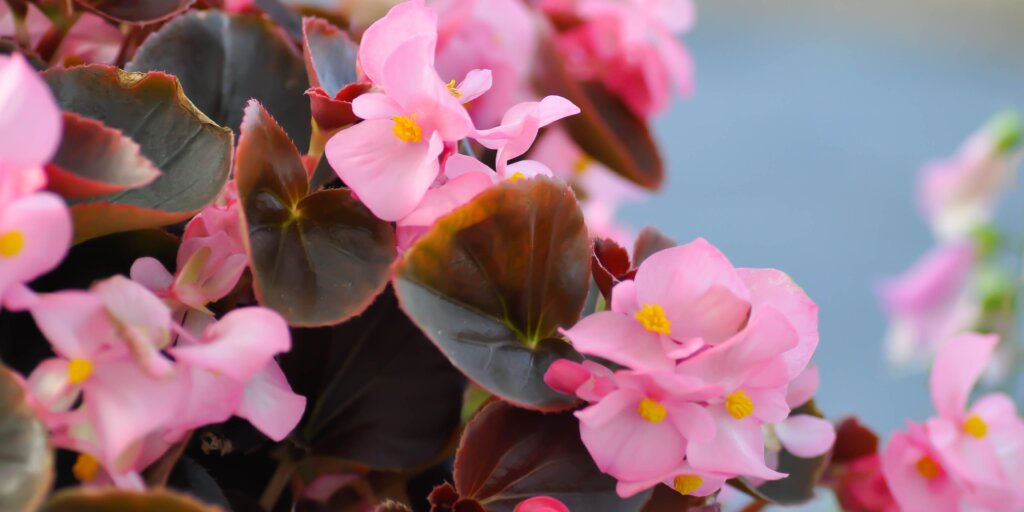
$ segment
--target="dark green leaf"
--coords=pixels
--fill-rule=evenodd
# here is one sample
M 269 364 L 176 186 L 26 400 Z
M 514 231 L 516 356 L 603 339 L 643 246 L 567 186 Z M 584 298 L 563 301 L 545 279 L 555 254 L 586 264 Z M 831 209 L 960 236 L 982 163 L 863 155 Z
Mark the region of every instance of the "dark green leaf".
M 460 375 L 399 309 L 392 293 L 386 292 L 363 314 L 341 325 L 329 328 L 295 330 L 292 350 L 281 358 L 282 367 L 296 392 L 307 396 L 311 405 L 302 427 L 303 441 L 315 454 L 342 458 L 380 469 L 410 468 L 428 463 L 446 446 L 458 425 L 464 381 Z
M 459 369 L 480 385 L 500 397 L 531 408 L 556 409 L 568 407 L 575 401 L 546 387 L 542 375 L 555 359 L 580 357 L 568 344 L 553 338 L 558 327 L 569 327 L 577 321 L 588 291 L 591 249 L 582 215 L 569 188 L 545 177 L 501 184 L 482 193 L 471 202 L 439 221 L 407 254 L 397 267 L 395 283 L 403 308 Z
M 324 190 L 308 195 L 308 178 L 297 150 L 271 116 L 254 101 L 247 110 L 238 147 L 236 173 L 239 195 L 243 208 L 256 293 L 261 303 L 282 313 L 292 325 L 305 326 L 332 325 L 348 319 L 364 310 L 387 284 L 391 264 L 395 256 L 395 238 L 393 228 L 375 217 L 345 189 Z
M 24 390 L 15 373 L 4 366 L 0 366 L 0 511 L 33 511 L 42 503 L 53 480 L 53 453 L 48 443 L 46 430 L 26 403 Z
M 564 122 L 572 138 L 584 152 L 622 176 L 646 188 L 654 190 L 660 188 L 664 175 L 663 163 L 657 146 L 644 120 L 634 115 L 623 102 L 600 83 L 588 81 L 580 82 L 573 76 L 551 38 L 546 36 L 538 46 L 537 63 L 534 79 L 535 88 L 544 95 L 554 94 L 565 97 L 581 108 L 581 114 L 567 118 Z
M 171 21 L 146 40 L 126 68 L 135 71 L 162 70 L 178 77 L 187 95 L 198 108 L 220 124 L 238 131 L 248 99 L 257 99 L 279 120 L 289 136 L 304 150 L 308 145 L 311 131 L 309 103 L 304 93 L 309 86 L 301 54 L 281 36 L 273 23 L 260 17 L 245 15 L 228 15 L 218 11 L 192 11 Z
M 549 496 L 561 500 L 571 511 L 604 512 L 629 512 L 641 510 L 652 493 L 648 491 L 623 500 L 615 493 L 616 479 L 599 471 L 580 439 L 578 422 L 571 413 L 546 414 L 513 407 L 503 402 L 495 402 L 486 406 L 466 427 L 456 456 L 454 482 L 460 496 L 476 500 L 493 512 L 511 512 L 520 501 L 538 495 Z
M 117 22 L 124 22 L 140 24 L 144 24 L 167 19 L 183 12 L 195 2 L 195 0 L 76 0 L 79 5 L 104 17 Z
M 107 127 L 117 129 L 140 146 L 142 154 L 158 168 L 163 174 L 149 185 L 72 204 L 76 242 L 110 233 L 165 225 L 185 220 L 212 201 L 226 182 L 231 163 L 232 136 L 230 131 L 217 125 L 195 108 L 185 95 L 175 77 L 161 73 L 129 73 L 109 66 L 92 65 L 49 70 L 44 75 L 62 109 L 102 122 Z
M 662 233 L 657 229 L 651 226 L 648 226 L 642 229 L 635 242 L 634 247 L 634 267 L 639 267 L 643 261 L 656 252 L 676 246 L 676 242 Z
M 113 489 L 99 489 L 71 488 L 57 493 L 39 512 L 220 512 L 218 508 L 204 505 L 190 497 L 165 490 L 153 490 L 142 492 Z
M 101 122 L 69 112 L 63 112 L 63 132 L 59 149 L 47 168 L 48 188 L 69 199 L 101 196 L 147 185 L 160 176 L 160 171 L 142 154 L 139 146 L 119 130 L 108 127 Z
M 721 508 L 717 503 L 707 504 L 714 501 L 714 497 L 703 498 L 687 495 L 682 495 L 665 485 L 657 485 L 654 489 L 651 497 L 644 507 L 641 512 L 720 512 Z

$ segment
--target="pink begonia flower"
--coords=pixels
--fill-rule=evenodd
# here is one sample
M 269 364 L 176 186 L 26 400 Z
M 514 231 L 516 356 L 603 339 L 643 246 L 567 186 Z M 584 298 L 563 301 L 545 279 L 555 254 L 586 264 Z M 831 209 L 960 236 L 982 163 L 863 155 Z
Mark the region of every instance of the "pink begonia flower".
M 947 467 L 943 465 L 941 457 L 931 445 L 926 432 L 923 426 L 908 422 L 908 432 L 897 432 L 893 434 L 881 457 L 882 468 L 890 490 L 901 510 L 924 510 L 938 512 L 958 512 L 971 509 L 965 507 L 965 494 L 952 477 Z
M 720 389 L 706 386 L 700 379 L 673 373 L 639 373 L 621 370 L 614 375 L 616 389 L 605 395 L 592 405 L 574 413 L 580 419 L 580 437 L 600 470 L 622 481 L 630 482 L 658 478 L 680 466 L 694 446 L 709 442 L 716 434 L 713 420 L 707 409 L 699 403 L 720 393 Z
M 627 498 L 661 483 L 684 495 L 703 497 L 711 495 L 720 490 L 727 480 L 735 475 L 708 472 L 695 469 L 686 462 L 665 475 L 659 476 L 652 479 L 631 482 L 619 481 L 616 488 L 617 493 L 620 497 Z
M 771 480 L 786 476 L 772 470 L 765 464 L 764 441 L 761 425 L 781 422 L 787 418 L 790 408 L 786 401 L 786 388 L 790 379 L 785 361 L 781 356 L 798 345 L 798 336 L 794 328 L 783 314 L 771 307 L 755 309 L 746 328 L 726 342 L 708 349 L 680 363 L 677 369 L 681 374 L 696 377 L 711 385 L 721 386 L 721 393 L 708 401 L 708 411 L 715 420 L 716 437 L 706 442 L 692 443 L 688 451 L 688 461 L 695 468 L 710 472 L 744 475 Z
M 707 344 L 719 344 L 734 336 L 746 323 L 751 306 L 749 290 L 735 269 L 723 254 L 702 238 L 690 243 L 656 253 L 643 262 L 637 271 L 635 281 L 621 281 L 612 291 L 610 310 L 587 316 L 563 333 L 581 353 L 604 358 L 637 370 L 665 371 L 674 369 L 677 360 L 692 354 Z
M 40 364 L 29 377 L 30 386 L 45 412 L 43 419 L 52 427 L 70 420 L 68 410 L 80 396 L 90 424 L 94 429 L 103 466 L 119 469 L 133 466 L 139 443 L 148 435 L 155 432 L 174 419 L 188 391 L 188 384 L 159 351 L 170 321 L 170 313 L 159 299 L 138 285 L 119 275 L 94 285 L 92 292 L 65 291 L 42 295 L 32 306 L 31 312 L 40 330 L 50 342 L 57 356 Z
M 130 276 L 170 303 L 173 309 L 180 314 L 181 305 L 196 310 L 204 310 L 207 304 L 221 299 L 232 290 L 248 265 L 248 259 L 241 233 L 238 201 L 233 181 L 226 188 L 223 200 L 205 208 L 190 221 L 184 232 L 177 256 L 177 272 L 173 276 L 157 259 L 150 257 L 139 258 L 131 267 Z
M 217 321 L 200 313 L 189 314 L 189 327 L 181 334 L 178 345 L 167 351 L 188 369 L 193 391 L 186 403 L 186 409 L 175 425 L 176 429 L 186 430 L 207 424 L 223 422 L 233 415 L 244 418 L 273 440 L 280 441 L 295 428 L 305 409 L 305 398 L 292 392 L 283 373 L 273 359 L 275 355 L 288 351 L 291 345 L 290 334 L 286 321 L 274 311 L 260 307 L 235 309 Z M 201 335 L 193 337 L 186 331 L 201 330 Z
M 807 414 L 791 415 L 781 422 L 771 425 L 771 429 L 783 448 L 795 456 L 803 458 L 813 458 L 824 454 L 830 450 L 835 442 L 836 436 L 835 427 L 826 419 Z M 810 401 L 816 392 L 819 384 L 819 374 L 816 367 L 808 367 L 803 373 L 790 383 L 786 397 L 787 404 L 791 409 L 795 409 Z
M 998 341 L 998 336 L 966 334 L 951 339 L 939 351 L 932 370 L 930 384 L 932 399 L 938 415 L 925 423 L 928 437 L 945 464 L 957 474 L 967 489 L 971 500 L 993 510 L 1019 510 L 1024 507 L 1024 489 L 1020 485 L 1024 480 L 1024 421 L 1018 416 L 1014 400 L 1003 393 L 991 393 L 982 397 L 969 409 L 966 404 L 971 390 L 985 368 Z
M 1013 176 L 1021 156 L 1019 145 L 1021 134 L 1020 122 L 1015 115 L 1005 114 L 996 118 L 971 136 L 952 158 L 927 165 L 918 176 L 917 196 L 919 207 L 937 236 L 944 240 L 958 240 L 970 235 L 977 228 L 991 221 L 996 205 Z
M 41 167 L 55 154 L 60 139 L 62 118 L 49 87 L 20 54 L 0 57 L 0 133 L 4 134 L 0 139 L 0 305 L 21 310 L 25 305 L 15 304 L 14 296 L 28 293 L 24 285 L 57 266 L 69 249 L 72 237 L 72 222 L 67 206 L 58 195 L 37 191 L 45 185 L 45 175 Z
M 438 11 L 440 20 L 438 48 L 436 58 L 439 75 L 450 80 L 463 76 L 475 69 L 489 69 L 493 75 L 493 85 L 487 95 L 468 103 L 467 108 L 477 126 L 491 126 L 497 124 L 503 114 L 517 102 L 532 99 L 529 80 L 537 42 L 537 29 L 529 9 L 521 0 L 430 0 L 429 5 Z M 463 96 L 468 96 L 465 84 L 456 88 Z M 463 97 L 463 103 L 469 102 Z
M 487 148 L 497 150 L 496 159 L 496 171 L 499 177 L 508 179 L 514 176 L 529 178 L 539 174 L 552 175 L 551 171 L 540 162 L 526 160 L 508 165 L 509 161 L 525 154 L 536 139 L 541 128 L 566 117 L 578 114 L 581 110 L 574 104 L 561 96 L 548 96 L 537 102 L 528 102 L 517 104 L 505 113 L 499 126 L 491 129 L 474 131 L 470 136 Z
M 579 0 L 575 5 L 575 12 L 585 23 L 559 34 L 559 45 L 573 73 L 583 80 L 600 80 L 612 91 L 618 94 L 637 116 L 646 118 L 664 111 L 669 105 L 672 91 L 689 95 L 693 86 L 693 65 L 691 57 L 675 34 L 689 29 L 693 22 L 694 8 L 689 0 Z
M 397 6 L 367 30 L 360 46 L 358 59 L 364 74 L 383 92 L 363 94 L 352 102 L 353 113 L 364 121 L 341 131 L 328 141 L 324 152 L 338 175 L 377 217 L 390 221 L 401 219 L 415 209 L 439 174 L 439 158 L 446 142 L 457 142 L 471 132 L 472 123 L 465 109 L 433 67 L 437 33 L 437 15 L 419 0 L 413 0 Z
M 399 249 L 406 250 L 421 236 L 426 233 L 436 220 L 460 207 L 491 186 L 497 178 L 493 170 L 472 157 L 460 154 L 453 154 L 446 159 L 445 168 L 446 182 L 427 191 L 420 203 L 415 209 L 396 223 L 396 233 Z
M 562 502 L 554 498 L 546 496 L 537 496 L 523 501 L 518 504 L 513 512 L 570 512 L 570 509 Z
M 960 242 L 940 246 L 931 250 L 902 275 L 882 282 L 878 294 L 891 321 L 886 341 L 887 357 L 894 363 L 901 365 L 920 365 L 930 360 L 940 346 L 952 336 L 970 328 L 980 314 L 980 302 L 969 285 L 976 259 L 974 247 L 970 243 Z

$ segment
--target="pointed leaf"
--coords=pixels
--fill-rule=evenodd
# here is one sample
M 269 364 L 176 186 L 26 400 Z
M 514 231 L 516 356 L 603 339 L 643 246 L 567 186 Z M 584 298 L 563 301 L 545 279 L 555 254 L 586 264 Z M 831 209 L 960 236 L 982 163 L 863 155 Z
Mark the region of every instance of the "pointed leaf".
M 114 21 L 141 24 L 145 24 L 168 19 L 183 12 L 195 2 L 195 0 L 75 0 L 79 5 L 104 17 Z
M 357 81 L 356 62 L 358 47 L 345 32 L 321 18 L 308 17 L 303 19 L 304 57 L 307 74 L 312 86 L 322 88 L 328 96 L 334 97 L 343 87 Z
M 395 253 L 394 228 L 375 217 L 345 189 L 324 190 L 308 195 L 308 178 L 297 150 L 273 118 L 255 101 L 247 109 L 237 152 L 236 178 L 244 215 L 255 290 L 261 303 L 282 313 L 293 326 L 315 326 L 336 324 L 362 312 L 386 286 Z
M 62 109 L 100 121 L 109 128 L 117 129 L 140 146 L 143 155 L 164 174 L 146 186 L 79 202 L 71 201 L 75 224 L 75 239 L 80 241 L 110 233 L 165 225 L 185 220 L 212 201 L 226 182 L 231 163 L 232 136 L 230 131 L 217 125 L 195 108 L 185 96 L 175 77 L 161 73 L 129 73 L 110 66 L 92 65 L 49 70 L 44 75 Z
M 308 146 L 311 132 L 309 103 L 303 94 L 309 87 L 301 55 L 279 32 L 273 23 L 260 17 L 248 15 L 230 15 L 211 10 L 190 12 L 169 22 L 145 41 L 126 68 L 133 71 L 162 71 L 175 75 L 180 81 L 186 93 L 197 107 L 218 123 L 238 131 L 248 99 L 257 99 L 279 120 L 289 136 L 303 149 Z
M 634 267 L 638 267 L 643 261 L 656 252 L 673 247 L 677 245 L 675 241 L 668 237 L 652 226 L 648 226 L 642 229 L 635 242 L 634 247 Z
M 550 389 L 542 380 L 548 365 L 560 358 L 581 358 L 568 344 L 553 338 L 557 327 L 569 327 L 577 321 L 587 295 L 589 283 L 591 248 L 581 213 L 571 189 L 546 177 L 503 183 L 480 194 L 473 201 L 445 217 L 413 246 L 396 268 L 395 285 L 404 310 L 462 372 L 489 391 L 509 401 L 531 408 L 556 409 L 572 406 L 573 399 Z
M 431 462 L 449 442 L 459 424 L 463 378 L 400 310 L 392 293 L 385 291 L 365 313 L 333 328 L 295 329 L 292 350 L 281 358 L 282 367 L 296 392 L 307 396 L 311 405 L 300 429 L 303 443 L 315 454 L 347 459 L 380 470 L 408 469 Z
M 651 495 L 650 490 L 626 499 L 619 498 L 615 492 L 616 480 L 598 469 L 580 439 L 578 422 L 571 413 L 547 414 L 515 408 L 504 402 L 495 402 L 485 407 L 466 427 L 456 455 L 454 475 L 455 488 L 463 499 L 473 499 L 481 503 L 491 512 L 512 512 L 519 502 L 529 497 L 541 495 L 559 499 L 571 510 L 594 512 L 629 512 L 641 510 Z
M 48 188 L 69 199 L 101 196 L 147 185 L 159 177 L 161 173 L 149 159 L 142 155 L 140 146 L 126 136 L 119 130 L 108 127 L 101 122 L 70 112 L 63 112 L 63 132 L 60 146 L 50 165 L 47 166 Z
M 220 508 L 204 505 L 190 497 L 165 490 L 154 490 L 142 492 L 113 489 L 89 489 L 80 487 L 67 489 L 58 493 L 42 508 L 40 512 L 218 512 Z
M 53 453 L 48 443 L 47 432 L 28 405 L 20 377 L 5 366 L 0 365 L 0 509 L 5 511 L 34 510 L 43 502 L 53 480 Z

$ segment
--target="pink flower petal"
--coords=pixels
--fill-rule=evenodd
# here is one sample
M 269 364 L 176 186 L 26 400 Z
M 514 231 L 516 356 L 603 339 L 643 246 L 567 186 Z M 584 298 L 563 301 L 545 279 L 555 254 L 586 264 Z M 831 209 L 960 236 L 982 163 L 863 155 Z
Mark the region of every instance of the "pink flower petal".
M 582 353 L 606 359 L 637 370 L 667 371 L 673 369 L 674 363 L 663 351 L 659 333 L 648 331 L 633 317 L 614 312 L 604 311 L 585 317 L 570 329 L 561 331 L 572 343 L 575 349 Z
M 962 495 L 943 469 L 933 478 L 925 478 L 918 469 L 918 465 L 923 458 L 929 456 L 935 464 L 942 464 L 936 454 L 932 453 L 923 446 L 921 441 L 904 432 L 895 432 L 882 454 L 882 466 L 889 489 L 902 510 L 916 510 L 940 512 L 959 512 Z
M 559 500 L 545 496 L 537 496 L 523 501 L 518 504 L 513 512 L 570 512 L 568 508 Z
M 429 62 L 432 67 L 437 34 L 437 14 L 424 4 L 423 0 L 411 0 L 397 5 L 382 18 L 370 26 L 363 34 L 358 54 L 359 64 L 364 74 L 374 83 L 380 85 L 382 81 L 385 63 L 401 44 L 415 37 L 427 37 L 433 40 L 429 53 Z
M 798 337 L 798 345 L 784 354 L 783 358 L 786 362 L 790 378 L 794 378 L 802 372 L 809 362 L 818 345 L 818 307 L 794 281 L 784 272 L 773 269 L 759 269 L 741 268 L 737 272 L 749 290 L 752 307 L 756 309 L 763 305 L 770 305 L 782 313 L 796 330 Z
M 443 144 L 438 134 L 420 142 L 404 142 L 393 134 L 394 121 L 389 120 L 372 120 L 362 122 L 339 132 L 326 143 L 325 155 L 338 175 L 376 216 L 384 220 L 393 221 L 400 219 L 415 209 L 437 176 L 439 169 L 438 157 L 443 149 Z
M 615 312 L 630 315 L 634 314 L 641 309 L 636 297 L 637 296 L 635 280 L 627 280 L 619 283 L 612 288 L 610 305 L 610 309 Z
M 0 204 L 0 237 L 8 237 L 12 240 L 6 254 L 0 254 L 0 301 L 2 301 L 8 289 L 16 285 L 28 283 L 55 268 L 68 252 L 72 236 L 72 223 L 68 209 L 63 200 L 50 192 L 41 192 L 16 199 L 11 203 Z M 4 179 L 4 171 L 0 170 L 0 182 Z
M 293 430 L 300 420 L 305 410 L 306 398 L 293 392 L 279 366 L 272 360 L 247 384 L 239 407 L 236 414 L 246 419 L 258 429 L 274 441 L 281 441 Z
M 700 443 L 690 443 L 687 450 L 687 458 L 693 467 L 703 471 L 719 473 L 742 475 L 770 480 L 780 479 L 787 475 L 772 470 L 766 466 L 764 458 L 764 441 L 760 422 L 752 417 L 737 420 L 730 416 L 723 406 L 714 406 L 708 408 L 716 422 L 716 435 L 712 440 Z
M 998 336 L 991 335 L 963 334 L 950 340 L 938 352 L 931 374 L 930 383 L 932 399 L 937 412 L 942 416 L 950 418 L 960 418 L 964 411 L 971 390 L 984 369 L 998 341 Z
M 468 172 L 450 180 L 440 187 L 428 190 L 420 204 L 408 215 L 397 222 L 398 226 L 432 226 L 436 220 L 445 215 L 464 205 L 493 184 L 490 174 L 479 172 Z
M 833 446 L 836 437 L 835 428 L 830 422 L 824 419 L 809 415 L 802 414 L 789 417 L 784 421 L 775 425 L 775 432 L 787 451 L 799 457 L 806 458 L 816 457 L 825 453 Z
M 116 338 L 116 329 L 105 312 L 103 303 L 94 295 L 84 291 L 69 290 L 41 295 L 30 311 L 37 326 L 50 343 L 57 354 L 67 359 L 82 358 L 91 359 L 105 348 L 104 342 Z M 126 352 L 127 347 L 123 346 L 120 351 L 114 350 L 119 353 Z
M 798 407 L 810 401 L 816 395 L 820 382 L 820 378 L 818 368 L 814 366 L 809 366 L 792 381 L 790 383 L 787 391 L 786 400 L 788 405 L 792 408 Z
M 0 55 L 0 133 L 4 133 L 0 140 L 0 176 L 5 172 L 16 172 L 30 168 L 37 168 L 49 161 L 58 147 L 62 131 L 62 116 L 50 89 L 39 75 L 19 53 L 12 56 Z
M 678 341 L 687 341 L 693 338 L 699 338 L 708 343 L 714 344 L 721 343 L 739 331 L 747 319 L 750 309 L 749 292 L 734 268 L 722 253 L 702 238 L 688 244 L 660 251 L 649 257 L 637 270 L 636 280 L 639 304 L 658 304 L 663 308 L 672 324 L 672 338 Z
M 241 382 L 247 382 L 265 367 L 275 354 L 288 351 L 291 344 L 290 333 L 286 322 L 277 312 L 261 307 L 248 307 L 234 310 L 206 329 L 201 344 L 175 347 L 169 350 L 179 361 L 221 373 Z
M 141 284 L 154 293 L 160 293 L 167 292 L 173 283 L 174 277 L 159 261 L 151 257 L 144 257 L 136 260 L 133 264 L 130 270 L 130 278 L 135 281 Z

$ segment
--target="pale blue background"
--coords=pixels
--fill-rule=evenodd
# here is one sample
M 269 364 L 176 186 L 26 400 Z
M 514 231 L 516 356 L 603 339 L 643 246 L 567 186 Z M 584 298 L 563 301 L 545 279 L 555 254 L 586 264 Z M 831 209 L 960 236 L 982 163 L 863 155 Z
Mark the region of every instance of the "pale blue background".
M 1004 107 L 1024 108 L 1024 10 L 1010 0 L 891 0 L 774 0 L 770 2 L 715 0 L 701 3 L 697 29 L 685 38 L 697 61 L 697 93 L 657 120 L 656 130 L 672 173 L 664 193 L 646 203 L 624 207 L 622 217 L 635 227 L 654 222 L 680 242 L 702 235 L 723 250 L 736 265 L 777 267 L 790 273 L 820 305 L 821 345 L 816 359 L 824 377 L 818 403 L 832 417 L 854 412 L 883 432 L 901 426 L 905 418 L 923 419 L 932 413 L 923 375 L 901 375 L 885 366 L 880 348 L 886 324 L 872 291 L 879 277 L 901 271 L 929 247 L 932 241 L 913 204 L 913 176 L 924 161 L 951 153 L 967 134 Z M 1012 201 L 1003 215 L 1024 218 Z

